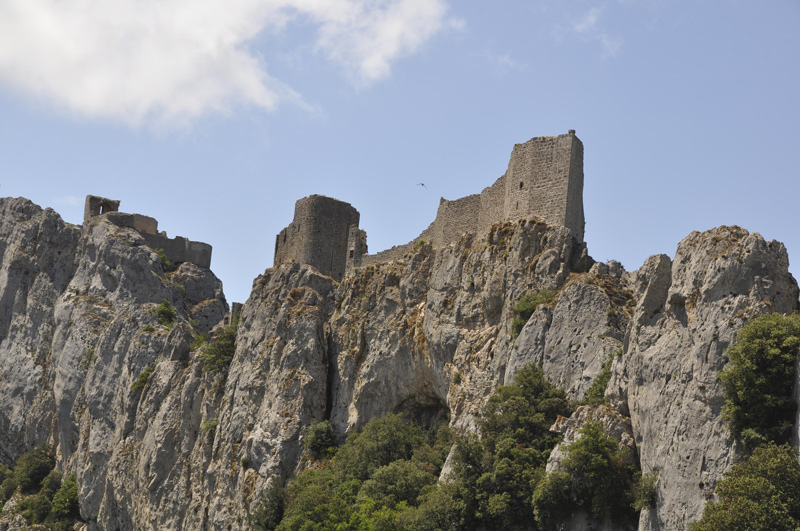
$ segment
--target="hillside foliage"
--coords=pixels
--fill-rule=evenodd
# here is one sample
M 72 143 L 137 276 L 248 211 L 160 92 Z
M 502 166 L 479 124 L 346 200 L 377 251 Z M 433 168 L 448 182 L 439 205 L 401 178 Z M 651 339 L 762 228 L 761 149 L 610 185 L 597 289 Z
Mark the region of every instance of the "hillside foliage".
M 38 529 L 57 531 L 72 529 L 72 525 L 79 517 L 78 494 L 76 475 L 72 474 L 64 478 L 61 472 L 54 470 L 54 462 L 49 445 L 43 445 L 20 456 L 13 468 L 0 465 L 0 509 L 15 495 L 19 495 L 18 502 L 11 511 L 21 514 L 29 525 L 39 525 Z
M 542 514 L 546 509 L 563 511 L 566 504 L 576 504 L 599 516 L 631 518 L 635 513 L 631 506 L 635 469 L 615 439 L 607 437 L 599 425 L 588 424 L 582 437 L 568 448 L 567 472 L 545 475 L 545 464 L 560 436 L 548 430 L 559 415 L 569 415 L 572 408 L 563 391 L 550 385 L 539 367 L 532 363 L 521 370 L 511 385 L 499 387 L 487 403 L 478 422 L 478 434 L 458 438 L 447 426 L 424 429 L 394 415 L 372 420 L 359 432 L 351 433 L 342 447 L 329 447 L 332 433 L 325 422 L 313 426 L 306 432 L 306 447 L 312 457 L 321 457 L 284 489 L 272 487 L 251 515 L 254 527 L 269 530 L 443 530 L 546 529 L 556 519 L 535 518 L 535 507 Z M 439 481 L 446 459 L 449 464 L 443 480 Z
M 752 455 L 743 462 L 734 466 L 717 485 L 716 492 L 719 501 L 710 501 L 706 504 L 702 518 L 690 527 L 690 531 L 795 531 L 800 528 L 800 463 L 795 449 L 787 445 L 777 446 L 773 442 L 755 449 Z
M 725 403 L 722 414 L 729 424 L 732 434 L 751 448 L 768 441 L 774 441 L 778 444 L 789 443 L 797 409 L 793 396 L 795 376 L 795 364 L 800 346 L 800 314 L 795 314 L 787 316 L 772 312 L 752 320 L 738 333 L 736 341 L 728 350 L 729 363 L 719 375 L 724 387 Z

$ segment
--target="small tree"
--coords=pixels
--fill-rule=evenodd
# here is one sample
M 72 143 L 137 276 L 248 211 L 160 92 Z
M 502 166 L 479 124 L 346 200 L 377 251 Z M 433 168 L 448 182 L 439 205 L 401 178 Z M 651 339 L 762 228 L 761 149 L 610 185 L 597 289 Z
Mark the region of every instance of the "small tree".
M 313 457 L 318 458 L 327 455 L 329 449 L 334 446 L 334 434 L 333 429 L 329 422 L 326 420 L 311 425 L 307 430 L 304 440 L 304 446 L 310 453 Z
M 226 372 L 232 361 L 236 347 L 236 339 L 239 321 L 239 313 L 237 312 L 231 324 L 223 328 L 222 331 L 218 332 L 204 350 L 199 354 L 203 364 L 203 371 L 207 372 L 212 375 Z
M 730 362 L 720 373 L 719 377 L 724 387 L 725 403 L 723 407 L 723 415 L 735 437 L 740 438 L 744 435 L 751 446 L 768 439 L 779 444 L 789 441 L 797 407 L 792 396 L 795 376 L 795 363 L 800 345 L 800 315 L 796 314 L 789 316 L 773 313 L 764 315 L 750 322 L 738 333 L 736 341 L 727 351 Z
M 50 473 L 54 466 L 54 461 L 50 454 L 51 449 L 49 445 L 41 445 L 35 449 L 21 456 L 17 462 L 14 471 L 16 481 L 20 488 L 25 492 L 31 492 L 38 489 L 42 480 Z
M 63 520 L 71 518 L 77 518 L 79 515 L 79 506 L 76 474 L 69 474 L 53 497 L 52 506 L 52 514 L 55 519 L 59 520 Z
M 718 483 L 716 491 L 719 501 L 710 501 L 706 504 L 702 518 L 690 526 L 690 531 L 796 531 L 800 526 L 800 467 L 795 450 L 788 445 L 778 446 L 771 442 L 754 450 L 753 454 L 745 461 L 732 467 Z
M 161 324 L 168 327 L 173 324 L 177 315 L 176 311 L 172 304 L 165 298 L 162 303 L 156 308 L 156 315 L 158 319 Z

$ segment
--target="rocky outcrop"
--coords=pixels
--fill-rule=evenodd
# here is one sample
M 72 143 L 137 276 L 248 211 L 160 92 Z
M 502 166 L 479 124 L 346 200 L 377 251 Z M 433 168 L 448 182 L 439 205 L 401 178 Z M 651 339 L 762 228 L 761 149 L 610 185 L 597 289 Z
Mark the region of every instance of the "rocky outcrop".
M 235 353 L 225 374 L 204 373 L 200 335 L 216 327 L 228 311 L 220 283 L 209 270 L 187 263 L 169 274 L 138 232 L 101 215 L 78 228 L 23 199 L 2 199 L 0 211 L 0 459 L 7 464 L 44 441 L 56 448 L 59 468 L 79 475 L 81 514 L 90 529 L 247 529 L 249 516 L 269 485 L 283 482 L 301 466 L 304 429 L 314 422 L 329 418 L 338 439 L 377 416 L 401 411 L 426 424 L 448 422 L 458 430 L 471 430 L 484 403 L 498 385 L 509 383 L 524 364 L 535 362 L 576 401 L 582 398 L 609 359 L 612 374 L 606 395 L 626 434 L 643 471 L 659 471 L 657 506 L 640 521 L 641 530 L 681 529 L 699 515 L 717 480 L 737 455 L 720 415 L 721 393 L 715 374 L 726 364 L 725 350 L 746 320 L 766 311 L 795 311 L 799 294 L 782 245 L 734 227 L 692 234 L 680 244 L 674 260 L 662 255 L 650 258 L 636 273 L 626 273 L 618 263 L 595 264 L 569 231 L 530 219 L 496 225 L 485 236 L 467 234 L 439 251 L 421 243 L 396 260 L 361 268 L 338 283 L 308 266 L 289 262 L 258 277 L 240 315 Z M 517 302 L 530 292 L 541 302 L 517 335 L 512 328 Z M 156 311 L 166 300 L 175 310 L 175 323 L 161 324 Z M 574 432 L 595 407 L 562 422 Z
M 702 233 L 693 232 L 679 244 L 674 261 L 663 255 L 651 257 L 630 279 L 637 304 L 627 336 L 623 363 L 614 363 L 608 397 L 623 410 L 629 411 L 643 471 L 655 470 L 659 473 L 657 506 L 642 519 L 641 530 L 684 529 L 689 521 L 699 518 L 705 501 L 712 496 L 716 482 L 735 460 L 737 448 L 720 416 L 724 397 L 717 375 L 727 361 L 726 350 L 747 320 L 769 311 L 790 313 L 798 309 L 798 285 L 788 272 L 788 255 L 781 242 L 767 242 L 757 233 L 750 233 L 738 227 L 722 227 Z

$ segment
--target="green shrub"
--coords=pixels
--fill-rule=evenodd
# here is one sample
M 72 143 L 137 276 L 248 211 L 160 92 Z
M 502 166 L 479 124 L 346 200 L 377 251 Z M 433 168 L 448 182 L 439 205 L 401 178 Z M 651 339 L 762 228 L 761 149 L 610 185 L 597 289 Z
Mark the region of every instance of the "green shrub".
M 420 469 L 416 464 L 409 460 L 396 460 L 385 466 L 379 468 L 361 485 L 357 499 L 362 503 L 368 500 L 375 501 L 377 508 L 384 507 L 391 508 L 404 501 L 407 505 L 416 505 L 417 499 L 424 488 L 437 482 L 437 477 L 430 473 Z
M 79 517 L 79 506 L 76 474 L 70 474 L 63 482 L 61 486 L 55 494 L 52 501 L 52 516 L 57 520 L 64 520 Z
M 550 473 L 537 485 L 532 497 L 535 518 L 542 528 L 554 528 L 560 523 L 566 521 L 572 512 L 573 499 L 571 494 L 572 486 L 572 477 L 567 472 L 555 471 Z
M 593 405 L 606 403 L 605 392 L 611 377 L 611 365 L 613 361 L 613 356 L 608 356 L 601 367 L 601 370 L 592 382 L 591 386 L 587 390 L 583 397 L 582 404 L 589 404 Z
M 657 471 L 652 471 L 646 474 L 640 475 L 635 482 L 633 492 L 633 501 L 632 506 L 634 510 L 639 511 L 645 508 L 651 508 L 655 506 L 657 492 L 656 487 L 659 475 Z
M 54 466 L 54 460 L 50 455 L 51 449 L 49 445 L 41 445 L 35 449 L 21 456 L 17 462 L 14 469 L 14 475 L 17 483 L 23 492 L 32 492 L 38 490 L 41 482 L 50 472 Z
M 620 446 L 617 440 L 605 433 L 600 423 L 592 421 L 586 423 L 579 431 L 580 437 L 564 448 L 566 456 L 562 463 L 563 471 L 570 477 L 568 482 L 564 476 L 548 477 L 538 485 L 532 499 L 537 520 L 542 528 L 554 527 L 568 518 L 576 509 L 581 508 L 590 513 L 594 519 L 600 520 L 610 517 L 614 522 L 632 521 L 636 518 L 632 506 L 631 488 L 637 471 L 634 466 L 626 463 L 632 462 L 629 449 Z
M 160 248 L 152 249 L 158 256 L 161 262 L 162 268 L 164 272 L 171 272 L 176 270 L 177 268 L 168 258 L 164 250 Z
M 218 420 L 215 416 L 210 418 L 206 418 L 203 422 L 201 428 L 201 432 L 204 434 L 211 433 L 213 434 L 215 432 L 218 425 Z
M 303 443 L 305 448 L 313 457 L 318 458 L 327 455 L 329 449 L 335 445 L 333 428 L 327 420 L 326 420 L 321 422 L 316 423 L 309 426 L 306 432 Z
M 52 505 L 50 501 L 45 495 L 40 493 L 38 494 L 29 496 L 23 499 L 19 505 L 23 515 L 29 524 L 43 523 L 47 518 L 51 511 Z
M 0 464 L 0 485 L 4 482 L 6 478 L 14 476 L 13 475 L 13 471 L 1 463 Z
M 10 476 L 5 479 L 0 487 L 0 502 L 4 503 L 7 500 L 11 498 L 18 487 L 17 480 L 12 476 Z
M 168 327 L 173 324 L 177 315 L 176 311 L 172 304 L 165 298 L 160 305 L 156 309 L 156 315 L 158 319 L 161 324 Z
M 547 380 L 541 368 L 530 363 L 518 372 L 512 385 L 499 387 L 486 403 L 478 424 L 481 438 L 469 437 L 457 441 L 454 458 L 454 471 L 463 490 L 469 493 L 462 498 L 465 505 L 464 524 L 466 528 L 480 528 L 525 529 L 532 519 L 531 499 L 536 484 L 542 479 L 548 456 L 560 439 L 560 435 L 550 432 L 549 428 L 559 415 L 570 416 L 571 408 L 563 390 L 554 387 Z
M 139 375 L 130 388 L 130 392 L 136 392 L 144 388 L 148 382 L 151 375 L 154 369 L 154 366 L 147 366 Z
M 544 289 L 537 292 L 530 292 L 524 295 L 518 302 L 514 308 L 515 316 L 512 320 L 511 331 L 512 339 L 516 339 L 524 326 L 535 311 L 541 304 L 548 304 L 553 300 L 557 293 L 556 291 Z
M 201 351 L 200 356 L 203 366 L 203 371 L 213 375 L 226 372 L 232 360 L 235 353 L 237 332 L 239 321 L 239 312 L 234 317 L 233 322 L 224 328 L 214 336 L 210 343 Z
M 191 345 L 190 346 L 190 352 L 193 352 L 199 349 L 202 345 L 208 341 L 208 336 L 205 332 L 201 332 L 195 336 Z
M 716 493 L 720 501 L 709 501 L 706 505 L 701 519 L 689 526 L 691 531 L 743 530 L 752 531 L 796 531 L 800 526 L 800 466 L 795 449 L 788 445 L 776 446 L 773 442 L 755 449 L 752 455 L 744 462 L 734 465 L 717 484 Z
M 287 498 L 285 489 L 275 485 L 270 488 L 250 516 L 250 522 L 254 529 L 265 531 L 271 531 L 275 530 L 283 518 Z
M 789 441 L 797 407 L 792 395 L 794 385 L 795 363 L 800 345 L 800 314 L 788 316 L 773 313 L 764 315 L 751 321 L 738 333 L 736 341 L 727 351 L 730 362 L 720 373 L 719 377 L 724 387 L 725 403 L 723 407 L 723 416 L 730 426 L 732 434 L 739 439 L 746 434 L 747 444 L 760 444 L 764 439 L 774 441 L 779 444 Z M 745 433 L 748 428 L 753 431 Z
M 54 495 L 60 487 L 62 482 L 62 473 L 53 469 L 42 481 L 40 493 L 44 494 L 49 500 L 52 500 Z

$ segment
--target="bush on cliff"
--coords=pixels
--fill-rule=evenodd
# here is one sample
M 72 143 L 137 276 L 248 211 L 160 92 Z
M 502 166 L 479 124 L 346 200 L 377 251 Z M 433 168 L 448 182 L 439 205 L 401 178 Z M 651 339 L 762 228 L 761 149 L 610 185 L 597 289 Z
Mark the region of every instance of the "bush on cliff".
M 511 333 L 512 339 L 516 339 L 519 335 L 522 329 L 539 305 L 551 302 L 557 293 L 552 290 L 542 290 L 537 292 L 529 292 L 522 297 L 514 308 L 515 315 L 512 320 L 511 329 Z
M 706 504 L 702 518 L 690 526 L 690 531 L 795 531 L 800 528 L 800 466 L 795 449 L 787 445 L 780 446 L 770 443 L 756 449 L 747 460 L 734 466 L 717 485 L 716 491 L 719 501 L 710 501 Z
M 723 408 L 723 416 L 728 423 L 734 436 L 743 440 L 750 447 L 756 446 L 759 442 L 774 441 L 779 444 L 789 442 L 797 408 L 793 396 L 795 373 L 795 363 L 800 347 L 800 315 L 795 314 L 789 316 L 773 313 L 764 315 L 748 323 L 738 334 L 735 342 L 727 351 L 730 362 L 720 373 L 719 377 L 724 386 L 725 404 Z
M 226 372 L 232 361 L 236 347 L 236 339 L 240 314 L 238 311 L 234 316 L 231 324 L 225 327 L 220 331 L 216 333 L 211 341 L 208 345 L 200 354 L 204 372 L 214 375 Z
M 537 521 L 543 529 L 555 528 L 560 523 L 567 520 L 576 509 L 583 509 L 596 520 L 610 518 L 615 522 L 633 521 L 636 515 L 632 491 L 638 475 L 628 448 L 620 445 L 616 438 L 606 434 L 599 422 L 588 422 L 579 431 L 580 437 L 564 448 L 567 457 L 562 461 L 563 472 L 550 473 L 545 480 L 538 485 L 532 499 Z
M 433 428 L 427 431 L 406 422 L 398 414 L 370 421 L 360 433 L 353 433 L 332 458 L 317 463 L 314 469 L 303 472 L 287 490 L 287 505 L 278 530 L 320 529 L 393 530 L 448 530 L 531 529 L 533 510 L 530 502 L 535 486 L 543 477 L 547 458 L 560 437 L 548 430 L 558 415 L 570 415 L 570 407 L 564 392 L 549 385 L 540 367 L 529 365 L 520 371 L 512 385 L 500 387 L 488 402 L 479 422 L 480 438 L 473 436 L 458 439 L 451 458 L 452 467 L 445 482 L 436 482 L 455 439 L 448 427 Z

